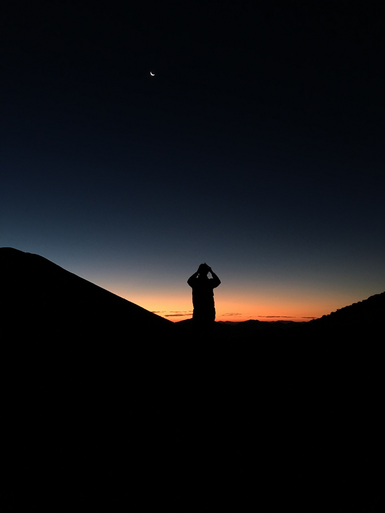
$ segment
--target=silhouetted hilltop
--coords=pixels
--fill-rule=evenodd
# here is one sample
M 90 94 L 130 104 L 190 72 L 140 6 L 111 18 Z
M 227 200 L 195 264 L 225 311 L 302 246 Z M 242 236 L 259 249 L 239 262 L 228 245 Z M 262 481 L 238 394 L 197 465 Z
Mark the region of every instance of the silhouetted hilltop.
M 304 338 L 310 341 L 321 341 L 325 344 L 331 342 L 336 349 L 338 345 L 342 348 L 341 343 L 360 344 L 362 350 L 363 344 L 380 340 L 384 329 L 385 305 L 385 293 L 381 293 L 370 297 L 367 299 L 342 308 L 336 311 L 317 319 L 304 324 L 298 332 Z
M 309 324 L 329 326 L 344 325 L 350 325 L 365 324 L 370 325 L 374 323 L 377 324 L 385 320 L 385 292 L 372 296 L 367 299 L 342 308 L 327 315 L 322 316 L 321 318 L 310 322 Z
M 109 341 L 113 337 L 126 342 L 142 340 L 149 335 L 159 338 L 169 334 L 173 328 L 173 323 L 146 310 L 64 269 L 41 256 L 24 252 L 11 248 L 0 248 L 1 295 L 3 323 L 3 330 L 7 328 L 8 338 L 23 338 L 23 340 L 57 340 L 66 337 L 68 341 Z
M 343 327 L 367 326 L 369 328 L 370 326 L 383 324 L 385 317 L 385 291 L 381 294 L 377 294 L 357 303 L 341 308 L 327 315 L 325 315 L 318 319 L 309 322 L 309 326 L 336 327 L 338 326 Z

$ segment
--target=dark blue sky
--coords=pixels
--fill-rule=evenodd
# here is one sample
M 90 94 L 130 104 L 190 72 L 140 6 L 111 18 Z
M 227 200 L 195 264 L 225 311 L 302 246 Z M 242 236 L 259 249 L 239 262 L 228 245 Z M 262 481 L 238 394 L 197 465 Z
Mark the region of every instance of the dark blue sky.
M 72 271 L 163 315 L 192 309 L 186 280 L 203 260 L 213 267 L 223 282 L 217 293 L 217 310 L 224 320 L 231 313 L 243 318 L 270 315 L 317 316 L 385 289 L 384 124 L 384 39 L 379 2 L 321 2 L 171 2 L 80 2 L 10 2 L 1 9 L 1 36 L 0 245 L 38 253 Z

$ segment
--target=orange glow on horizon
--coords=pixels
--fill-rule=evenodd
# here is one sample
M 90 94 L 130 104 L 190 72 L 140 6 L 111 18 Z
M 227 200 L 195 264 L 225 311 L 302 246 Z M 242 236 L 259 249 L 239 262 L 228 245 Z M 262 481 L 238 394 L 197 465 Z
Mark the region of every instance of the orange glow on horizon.
M 242 300 L 241 301 L 225 300 L 217 301 L 216 302 L 216 321 L 227 322 L 225 321 L 240 322 L 249 320 L 272 321 L 282 320 L 304 322 L 317 318 L 332 311 L 320 305 L 309 304 L 308 302 L 296 303 L 288 303 L 284 301 L 278 301 L 262 302 Z M 142 294 L 131 294 L 130 298 L 125 293 L 122 297 L 152 312 L 173 322 L 177 322 L 191 318 L 193 310 L 190 296 L 185 294 L 166 297 L 157 295 L 150 296 Z
M 259 289 L 257 294 L 250 291 L 234 290 L 215 290 L 216 321 L 229 322 L 241 322 L 249 320 L 272 321 L 289 321 L 306 322 L 321 317 L 361 299 L 338 293 L 334 291 L 314 291 L 298 289 L 275 290 L 271 288 Z M 159 289 L 155 291 L 141 288 L 133 288 L 129 290 L 115 286 L 105 287 L 110 291 L 145 309 L 173 322 L 178 322 L 192 317 L 192 309 L 191 293 L 188 289 L 180 288 L 172 290 Z

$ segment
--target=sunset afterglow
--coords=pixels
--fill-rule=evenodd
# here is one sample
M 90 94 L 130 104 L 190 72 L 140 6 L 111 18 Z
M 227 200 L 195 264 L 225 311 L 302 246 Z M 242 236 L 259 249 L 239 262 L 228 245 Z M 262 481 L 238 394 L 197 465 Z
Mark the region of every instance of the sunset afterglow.
M 222 281 L 222 285 L 215 290 L 216 314 L 216 321 L 239 322 L 252 319 L 263 321 L 288 321 L 305 322 L 320 317 L 354 302 L 361 300 L 368 292 L 362 291 L 362 295 L 338 294 L 332 291 L 328 293 L 318 294 L 310 293 L 306 290 L 289 293 L 285 291 L 275 291 L 274 295 L 268 288 L 243 295 L 239 290 L 231 293 Z M 173 322 L 184 320 L 192 317 L 191 290 L 187 284 L 181 283 L 174 291 L 168 292 L 166 288 L 155 293 L 145 292 L 143 290 L 127 289 L 116 284 L 109 284 L 101 282 L 101 286 L 130 301 L 135 303 L 152 312 Z

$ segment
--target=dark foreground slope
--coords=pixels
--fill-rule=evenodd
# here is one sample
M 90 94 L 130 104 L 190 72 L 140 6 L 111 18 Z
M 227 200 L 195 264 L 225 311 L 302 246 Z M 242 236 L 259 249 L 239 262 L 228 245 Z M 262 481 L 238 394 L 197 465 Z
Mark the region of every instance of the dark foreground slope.
M 310 321 L 309 325 L 311 326 L 340 327 L 347 327 L 349 326 L 358 327 L 365 324 L 369 328 L 372 326 L 382 326 L 384 329 L 385 323 L 385 292 L 372 296 L 365 300 L 353 304 L 337 310 L 314 321 Z
M 34 343 L 44 341 L 55 343 L 64 340 L 68 343 L 90 343 L 99 341 L 112 342 L 137 343 L 149 337 L 162 338 L 167 336 L 173 328 L 172 323 L 69 272 L 39 255 L 21 252 L 12 248 L 0 248 L 1 301 L 3 318 L 2 329 L 8 339 Z
M 381 350 L 384 338 L 385 316 L 385 292 L 382 293 L 372 296 L 364 300 L 345 307 L 308 323 L 303 326 L 303 330 L 304 336 L 314 340 L 318 340 L 330 343 L 337 348 L 342 345 L 346 344 L 352 348 L 357 346 L 363 348 L 364 347 Z

